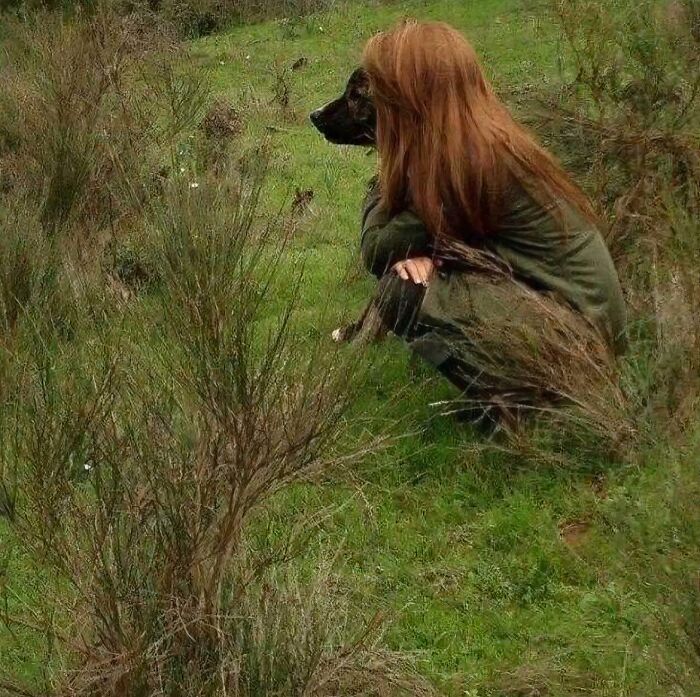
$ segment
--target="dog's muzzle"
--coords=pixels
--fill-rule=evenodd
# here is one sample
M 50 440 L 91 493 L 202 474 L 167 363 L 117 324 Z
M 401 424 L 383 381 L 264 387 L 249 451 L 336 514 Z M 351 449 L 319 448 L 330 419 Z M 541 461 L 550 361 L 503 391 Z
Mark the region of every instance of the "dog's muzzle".
M 319 128 L 324 107 L 322 107 L 310 113 L 310 119 L 312 123 L 317 129 Z

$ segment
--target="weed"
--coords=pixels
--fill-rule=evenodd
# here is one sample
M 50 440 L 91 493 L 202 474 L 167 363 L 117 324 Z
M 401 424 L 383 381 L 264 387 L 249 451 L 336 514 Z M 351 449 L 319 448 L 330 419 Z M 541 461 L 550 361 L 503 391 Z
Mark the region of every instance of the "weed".
M 293 118 L 294 114 L 294 109 L 292 103 L 292 91 L 290 83 L 290 77 L 291 71 L 288 65 L 276 63 L 274 67 L 273 100 L 274 105 L 277 107 L 285 120 L 289 120 Z

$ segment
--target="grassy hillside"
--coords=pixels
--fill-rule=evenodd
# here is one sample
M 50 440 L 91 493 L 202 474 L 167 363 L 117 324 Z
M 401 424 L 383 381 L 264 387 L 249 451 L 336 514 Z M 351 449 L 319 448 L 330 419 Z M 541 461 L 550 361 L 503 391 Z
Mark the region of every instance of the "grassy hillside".
M 700 593 L 697 574 L 700 547 L 698 442 L 651 447 L 631 464 L 563 453 L 567 465 L 520 455 L 483 442 L 467 427 L 440 415 L 434 403 L 451 396 L 450 388 L 425 369 L 411 365 L 402 343 L 392 338 L 366 355 L 367 372 L 347 420 L 349 439 L 359 429 L 381 432 L 387 422 L 400 422 L 401 438 L 357 467 L 350 465 L 320 481 L 296 485 L 276 495 L 254 528 L 260 547 L 306 517 L 317 520 L 304 551 L 291 562 L 303 577 L 331 550 L 337 550 L 338 574 L 349 590 L 357 613 L 369 619 L 378 613 L 386 617 L 385 646 L 415 654 L 420 670 L 450 695 L 700 695 Z M 325 337 L 344 319 L 360 311 L 374 285 L 358 262 L 358 210 L 364 188 L 376 165 L 373 153 L 327 145 L 308 123 L 307 113 L 339 94 L 368 36 L 403 16 L 446 20 L 461 29 L 474 43 L 498 92 L 508 99 L 558 81 L 561 46 L 557 28 L 539 3 L 516 0 L 426 0 L 385 4 L 350 3 L 325 14 L 238 28 L 194 42 L 186 62 L 212 84 L 213 94 L 238 110 L 244 129 L 237 142 L 242 153 L 263 140 L 269 144 L 271 163 L 263 194 L 264 207 L 294 229 L 265 314 L 274 319 L 292 293 L 293 281 L 302 266 L 304 273 L 297 305 L 299 326 L 310 341 Z M 39 676 L 45 653 L 42 642 L 0 632 L 0 667 Z M 8 561 L 6 576 L 11 603 L 36 602 L 45 581 L 17 552 Z M 310 204 L 294 216 L 289 211 L 296 189 L 314 192 Z M 191 183 L 201 187 L 186 140 L 178 164 L 193 172 Z M 0 526 L 0 542 L 12 539 Z

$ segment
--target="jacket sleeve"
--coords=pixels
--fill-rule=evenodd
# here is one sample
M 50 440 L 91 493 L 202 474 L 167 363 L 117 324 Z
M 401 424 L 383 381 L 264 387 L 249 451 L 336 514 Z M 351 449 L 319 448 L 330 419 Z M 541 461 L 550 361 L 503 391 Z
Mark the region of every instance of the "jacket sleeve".
M 405 210 L 391 217 L 381 207 L 378 183 L 375 178 L 371 183 L 363 205 L 361 248 L 362 259 L 367 269 L 379 278 L 397 262 L 411 257 L 422 256 L 431 256 L 430 236 L 423 222 L 411 210 Z

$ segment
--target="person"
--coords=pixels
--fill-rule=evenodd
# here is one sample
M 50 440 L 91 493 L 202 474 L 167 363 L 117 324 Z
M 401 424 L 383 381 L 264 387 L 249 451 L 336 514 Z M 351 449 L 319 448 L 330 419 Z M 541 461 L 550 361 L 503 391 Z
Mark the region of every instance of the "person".
M 625 348 L 625 305 L 617 272 L 604 241 L 591 202 L 557 162 L 509 112 L 487 81 L 471 44 L 457 31 L 446 23 L 405 21 L 367 41 L 362 60 L 377 113 L 378 176 L 372 181 L 363 207 L 361 251 L 366 268 L 380 280 L 376 304 L 384 323 L 463 392 L 487 403 L 506 394 L 515 401 L 545 398 L 548 390 L 527 374 L 534 364 L 555 361 L 552 348 L 556 343 L 595 347 L 594 353 L 606 362 Z M 583 364 L 567 366 L 566 371 L 587 370 Z M 567 390 L 554 386 L 550 392 L 562 394 Z

